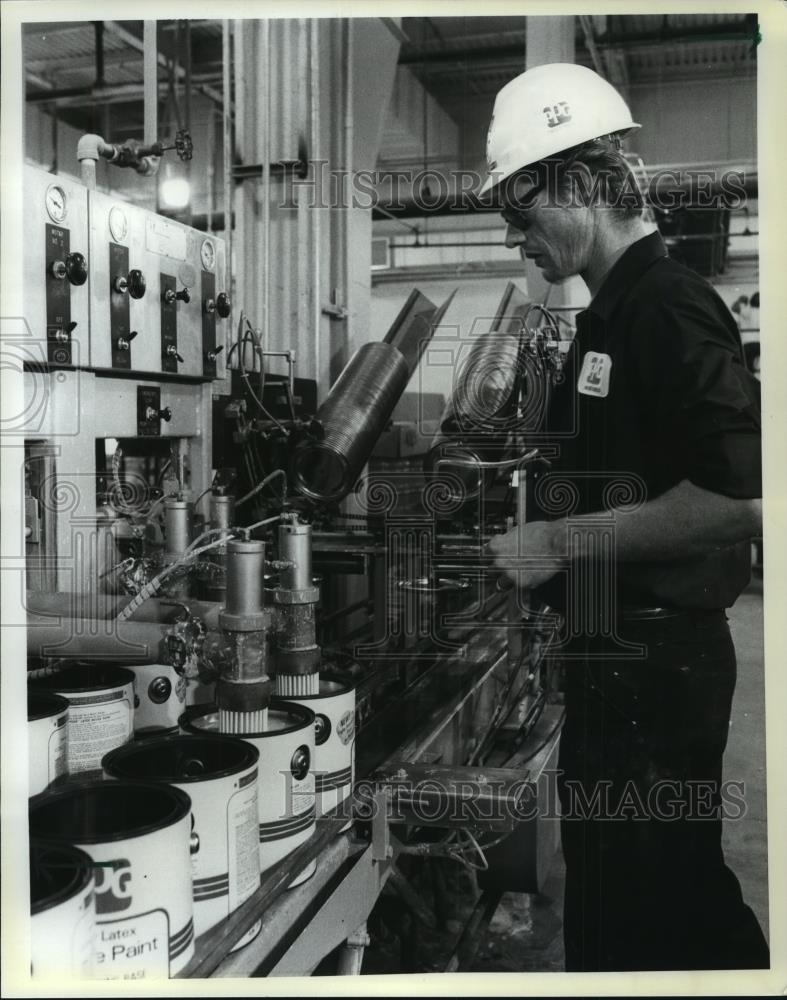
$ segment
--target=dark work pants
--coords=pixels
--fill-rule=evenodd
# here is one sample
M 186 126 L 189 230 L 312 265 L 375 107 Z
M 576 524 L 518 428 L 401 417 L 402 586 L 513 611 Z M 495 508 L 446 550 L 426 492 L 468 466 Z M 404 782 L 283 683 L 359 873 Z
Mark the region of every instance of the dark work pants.
M 735 655 L 725 615 L 722 611 L 622 623 L 620 638 L 648 646 L 647 659 L 611 659 L 598 642 L 574 641 L 566 661 L 566 716 L 559 755 L 562 845 L 566 864 L 564 935 L 567 971 L 671 970 L 769 967 L 769 949 L 755 916 L 742 899 L 739 883 L 724 861 L 721 844 L 723 814 L 731 822 L 745 810 L 745 788 L 722 784 L 722 758 L 726 743 L 735 678 Z M 725 782 L 740 782 L 742 776 L 728 774 Z

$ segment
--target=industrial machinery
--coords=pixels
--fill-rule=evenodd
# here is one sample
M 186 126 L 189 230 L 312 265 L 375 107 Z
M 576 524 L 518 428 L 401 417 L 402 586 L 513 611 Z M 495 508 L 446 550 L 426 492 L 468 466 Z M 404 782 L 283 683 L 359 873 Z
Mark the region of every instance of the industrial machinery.
M 184 976 L 309 972 L 356 927 L 361 928 L 401 856 L 446 857 L 464 863 L 474 850 L 483 861 L 490 891 L 536 891 L 556 842 L 554 824 L 520 812 L 523 802 L 538 797 L 541 777 L 554 757 L 561 717 L 547 656 L 550 626 L 529 607 L 526 595 L 501 590 L 483 552 L 487 540 L 525 518 L 529 474 L 539 466 L 539 428 L 551 382 L 561 368 L 560 329 L 552 314 L 527 302 L 511 284 L 490 330 L 472 344 L 431 445 L 415 455 L 379 457 L 378 445 L 452 297 L 439 307 L 414 289 L 384 339 L 361 345 L 322 401 L 288 354 L 288 376 L 266 375 L 266 349 L 248 316 L 232 319 L 224 241 L 29 166 L 24 180 L 31 221 L 25 244 L 25 287 L 31 343 L 41 345 L 24 373 L 30 423 L 25 444 L 28 643 L 30 684 L 75 662 L 129 666 L 136 673 L 136 739 L 172 730 L 253 741 L 269 764 L 260 797 L 260 888 L 199 940 Z M 284 892 L 296 883 L 303 902 L 294 939 Z M 450 842 L 433 838 L 434 828 L 449 830 Z

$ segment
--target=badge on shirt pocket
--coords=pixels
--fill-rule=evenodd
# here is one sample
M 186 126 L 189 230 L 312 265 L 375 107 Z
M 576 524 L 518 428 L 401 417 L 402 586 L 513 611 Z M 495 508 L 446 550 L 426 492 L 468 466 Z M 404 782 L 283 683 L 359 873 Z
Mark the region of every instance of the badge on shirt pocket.
M 608 354 L 595 352 L 587 352 L 584 357 L 577 385 L 578 392 L 590 396 L 604 397 L 608 396 L 612 361 Z

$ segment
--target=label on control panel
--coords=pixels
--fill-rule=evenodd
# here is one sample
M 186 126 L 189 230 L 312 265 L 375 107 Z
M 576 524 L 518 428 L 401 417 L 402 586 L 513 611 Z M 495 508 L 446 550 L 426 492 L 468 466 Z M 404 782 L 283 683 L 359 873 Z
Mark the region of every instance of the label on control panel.
M 137 436 L 160 436 L 160 419 L 159 412 L 161 408 L 160 393 L 160 386 L 137 386 Z
M 178 226 L 160 217 L 148 217 L 146 224 L 146 249 L 151 252 L 178 260 L 185 260 L 187 256 L 187 233 Z
M 202 304 L 202 340 L 203 362 L 203 375 L 212 378 L 216 378 L 216 359 L 210 357 L 216 346 L 215 275 L 203 269 L 201 282 Z
M 109 295 L 110 315 L 111 367 L 127 370 L 131 368 L 131 347 L 129 339 L 130 327 L 130 310 L 128 292 L 115 289 L 115 279 L 120 278 L 127 279 L 129 271 L 129 247 L 109 242 L 109 272 L 110 288 Z
M 71 339 L 69 327 L 71 319 L 70 284 L 66 278 L 57 279 L 52 272 L 52 265 L 57 261 L 64 262 L 70 251 L 70 235 L 69 230 L 46 224 L 46 286 L 47 360 L 53 364 L 71 364 Z
M 167 292 L 171 290 L 173 297 L 176 292 L 176 280 L 174 276 L 161 273 L 160 278 L 161 300 L 160 304 L 161 354 L 161 367 L 164 372 L 174 373 L 178 371 L 177 359 L 175 353 L 177 349 L 177 300 L 166 302 Z

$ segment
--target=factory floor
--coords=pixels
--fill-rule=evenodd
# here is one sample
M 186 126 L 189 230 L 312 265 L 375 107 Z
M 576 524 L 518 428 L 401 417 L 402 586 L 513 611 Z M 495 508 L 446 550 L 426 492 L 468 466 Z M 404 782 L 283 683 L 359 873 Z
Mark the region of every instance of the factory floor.
M 762 577 L 755 573 L 751 585 L 728 614 L 738 656 L 738 678 L 725 761 L 725 777 L 745 783 L 746 816 L 725 825 L 724 846 L 727 862 L 739 879 L 745 898 L 768 935 L 768 912 L 764 712 Z M 479 894 L 473 874 L 451 861 L 413 864 L 407 873 L 410 883 L 430 912 L 416 916 L 399 893 L 388 891 L 381 897 L 368 924 L 372 943 L 366 950 L 362 970 L 364 974 L 444 971 L 464 925 Z M 473 962 L 461 971 L 494 972 L 563 971 L 561 908 L 564 879 L 562 857 L 557 853 L 540 895 L 505 893 L 488 928 L 477 932 L 480 943 Z

